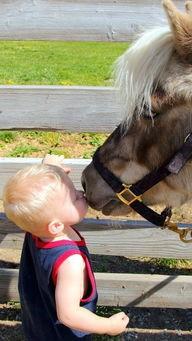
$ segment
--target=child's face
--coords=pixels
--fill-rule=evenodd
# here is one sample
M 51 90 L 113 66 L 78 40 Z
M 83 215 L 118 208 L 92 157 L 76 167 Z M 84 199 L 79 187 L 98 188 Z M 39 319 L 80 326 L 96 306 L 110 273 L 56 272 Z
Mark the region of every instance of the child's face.
M 76 190 L 72 182 L 66 174 L 65 177 L 63 185 L 56 193 L 54 202 L 51 204 L 52 208 L 53 211 L 54 209 L 55 215 L 56 215 L 54 219 L 58 219 L 66 225 L 72 225 L 77 223 L 83 219 L 87 212 L 88 206 L 86 200 L 82 191 L 80 191 Z

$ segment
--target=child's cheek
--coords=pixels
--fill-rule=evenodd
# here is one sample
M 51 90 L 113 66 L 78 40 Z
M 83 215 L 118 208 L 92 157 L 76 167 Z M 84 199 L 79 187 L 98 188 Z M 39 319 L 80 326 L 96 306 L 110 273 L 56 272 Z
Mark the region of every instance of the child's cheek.
M 88 207 L 88 206 L 84 199 L 82 201 L 82 198 L 79 202 L 79 210 L 81 214 L 81 215 L 85 215 L 87 213 Z

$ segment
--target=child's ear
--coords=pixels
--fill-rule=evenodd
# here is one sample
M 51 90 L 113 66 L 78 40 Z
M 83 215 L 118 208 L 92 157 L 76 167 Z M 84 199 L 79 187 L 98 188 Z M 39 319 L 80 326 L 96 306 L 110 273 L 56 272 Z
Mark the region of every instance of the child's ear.
M 64 227 L 64 224 L 61 222 L 57 220 L 55 220 L 51 221 L 48 225 L 48 229 L 49 233 L 52 233 L 50 234 L 55 235 L 63 231 Z

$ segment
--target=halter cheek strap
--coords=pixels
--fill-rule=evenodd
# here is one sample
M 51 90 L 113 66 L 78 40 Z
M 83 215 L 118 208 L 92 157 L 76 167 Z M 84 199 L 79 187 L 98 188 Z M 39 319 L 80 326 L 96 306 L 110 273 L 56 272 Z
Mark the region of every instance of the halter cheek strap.
M 192 232 L 190 228 L 184 229 L 179 229 L 176 224 L 170 222 L 171 213 L 171 209 L 167 208 L 159 214 L 147 206 L 142 202 L 142 194 L 144 193 L 162 180 L 166 177 L 171 174 L 178 174 L 185 164 L 192 156 L 192 132 L 186 138 L 181 148 L 175 154 L 172 158 L 157 169 L 154 170 L 145 176 L 139 181 L 132 185 L 127 185 L 122 183 L 120 179 L 113 174 L 109 169 L 104 166 L 100 160 L 99 153 L 99 148 L 96 152 L 93 157 L 93 162 L 94 166 L 100 175 L 105 181 L 113 190 L 120 201 L 126 205 L 129 206 L 151 223 L 157 226 L 166 227 L 178 233 L 179 233 L 180 239 L 185 242 L 192 242 Z M 191 239 L 185 239 L 189 232 L 191 236 Z

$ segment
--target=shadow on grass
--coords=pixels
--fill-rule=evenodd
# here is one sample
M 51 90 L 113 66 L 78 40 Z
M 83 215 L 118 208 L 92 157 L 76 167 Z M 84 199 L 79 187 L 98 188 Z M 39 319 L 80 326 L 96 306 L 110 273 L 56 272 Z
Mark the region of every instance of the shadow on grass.
M 192 309 L 169 309 L 147 308 L 131 308 L 109 307 L 98 307 L 97 312 L 98 315 L 106 317 L 123 310 L 129 315 L 130 321 L 129 325 L 130 331 L 126 334 L 121 336 L 115 337 L 96 335 L 93 337 L 93 341 L 99 341 L 112 340 L 116 341 L 141 340 L 147 341 L 164 340 L 169 340 L 173 341 L 182 340 L 192 340 L 192 313 Z M 1 322 L 0 329 L 0 340 L 5 341 L 23 341 L 24 339 L 21 325 L 16 321 L 20 321 L 21 317 L 20 309 L 15 307 L 12 302 L 0 310 L 0 318 Z M 191 331 L 188 335 L 181 331 Z
M 150 329 L 164 329 L 175 330 L 192 331 L 192 309 L 155 308 L 125 307 L 109 307 L 101 306 L 97 308 L 97 314 L 106 317 L 112 316 L 111 315 L 120 311 L 124 311 L 129 316 L 130 320 L 129 324 L 129 328 Z M 192 341 L 192 334 L 191 339 Z
M 1 323 L 0 328 L 0 340 L 3 341 L 24 341 L 24 337 L 21 324 L 17 324 L 11 325 L 12 324 L 8 325 L 6 322 L 5 324 Z
M 175 332 L 167 332 L 167 331 L 159 333 L 149 331 L 151 332 L 148 333 L 140 331 L 136 332 L 137 331 L 130 331 L 124 335 L 115 337 L 103 336 L 98 335 L 93 337 L 93 341 L 106 341 L 110 340 L 117 341 L 130 341 L 134 340 L 141 341 L 179 341 L 183 340 L 188 341 L 192 340 L 192 336 L 190 335 L 180 335 Z
M 19 268 L 19 264 L 15 262 L 0 260 L 0 268 L 7 268 L 5 269 L 9 268 L 11 269 L 15 269 Z
M 117 341 L 130 341 L 134 340 L 143 341 L 170 341 L 191 340 L 192 338 L 192 333 L 188 333 L 184 334 L 182 332 L 178 331 L 171 330 L 171 331 L 166 330 L 158 331 L 151 330 L 147 331 L 141 330 L 135 330 L 131 329 L 125 334 L 120 336 L 112 337 L 106 335 L 100 336 L 102 335 L 94 335 L 93 337 L 93 341 L 106 341 L 110 340 Z M 9 325 L 1 323 L 0 337 L 0 341 L 24 341 L 24 336 L 22 331 L 22 327 L 19 323 L 19 325 Z
M 94 255 L 91 255 L 92 264 L 95 272 L 104 272 L 111 273 L 109 272 L 124 273 L 156 274 L 173 275 L 192 275 L 192 269 L 190 265 L 190 268 L 185 267 L 179 268 L 177 264 L 180 260 L 170 259 L 161 259 L 149 258 L 145 259 L 143 258 L 131 259 L 126 257 L 120 256 L 95 255 Z M 14 269 L 19 268 L 19 263 L 0 260 L 0 268 L 10 268 Z
M 97 314 L 101 316 L 108 317 L 122 310 L 129 315 L 130 321 L 129 326 L 130 328 L 149 329 L 164 329 L 175 330 L 192 331 L 192 309 L 188 309 L 156 308 L 146 308 L 122 307 L 124 308 L 116 307 L 109 307 L 101 306 L 97 308 Z M 15 307 L 14 303 L 10 303 L 3 306 L 0 310 L 0 318 L 1 322 L 5 321 L 7 324 L 7 321 L 21 321 L 21 312 L 19 306 Z
M 173 275 L 177 276 L 178 275 L 192 275 L 192 268 L 177 268 L 177 260 L 168 260 L 166 265 L 166 260 L 152 259 L 148 258 L 148 260 L 142 259 L 132 259 L 120 256 L 115 256 L 91 255 L 92 264 L 95 272 L 105 272 L 109 273 L 113 272 L 120 273 L 127 273 L 150 274 L 156 274 Z

